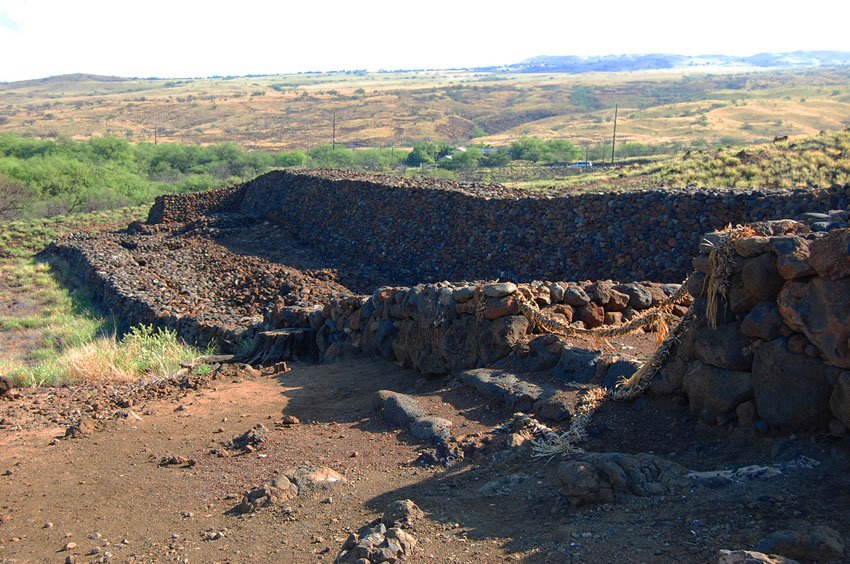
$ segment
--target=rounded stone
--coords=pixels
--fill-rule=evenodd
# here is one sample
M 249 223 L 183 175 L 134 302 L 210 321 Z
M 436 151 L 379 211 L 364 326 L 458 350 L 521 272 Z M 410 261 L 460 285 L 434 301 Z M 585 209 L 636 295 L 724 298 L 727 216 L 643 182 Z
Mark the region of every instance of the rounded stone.
M 488 284 L 484 286 L 483 292 L 485 296 L 493 298 L 501 298 L 512 294 L 517 291 L 517 286 L 511 282 L 498 283 Z

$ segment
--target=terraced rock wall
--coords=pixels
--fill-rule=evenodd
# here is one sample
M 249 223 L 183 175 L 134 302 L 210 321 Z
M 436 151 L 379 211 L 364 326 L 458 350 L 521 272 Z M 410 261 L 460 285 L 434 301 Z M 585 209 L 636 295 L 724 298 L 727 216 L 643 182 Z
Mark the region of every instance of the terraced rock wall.
M 355 263 L 378 264 L 394 279 L 407 284 L 445 280 L 509 279 L 514 281 L 600 279 L 646 280 L 680 282 L 687 275 L 703 234 L 731 223 L 794 217 L 806 212 L 826 212 L 847 207 L 850 186 L 823 190 L 741 191 L 698 189 L 664 190 L 571 195 L 524 191 L 492 186 L 416 180 L 324 171 L 297 173 L 276 170 L 246 184 L 240 212 L 252 216 L 270 218 L 316 247 L 345 255 Z

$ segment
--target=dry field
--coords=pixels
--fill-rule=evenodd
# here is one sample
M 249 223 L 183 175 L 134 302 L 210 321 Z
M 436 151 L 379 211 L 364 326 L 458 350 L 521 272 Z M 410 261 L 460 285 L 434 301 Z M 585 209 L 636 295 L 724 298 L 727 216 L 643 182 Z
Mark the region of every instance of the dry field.
M 574 74 L 507 74 L 461 71 L 374 73 L 335 73 L 199 79 L 129 79 L 74 75 L 0 85 L 0 132 L 85 139 L 93 135 L 114 134 L 135 141 L 154 141 L 154 131 L 162 142 L 209 143 L 232 140 L 248 148 L 301 149 L 332 141 L 332 117 L 336 114 L 336 140 L 348 146 L 408 146 L 417 140 L 436 139 L 462 143 L 472 138 L 499 146 L 525 135 L 547 138 L 566 138 L 579 143 L 596 143 L 610 137 L 614 105 L 619 104 L 618 138 L 623 142 L 659 143 L 664 142 L 738 144 L 770 139 L 775 135 L 813 135 L 822 130 L 835 130 L 850 126 L 850 69 L 823 68 L 775 71 L 738 70 L 660 71 Z

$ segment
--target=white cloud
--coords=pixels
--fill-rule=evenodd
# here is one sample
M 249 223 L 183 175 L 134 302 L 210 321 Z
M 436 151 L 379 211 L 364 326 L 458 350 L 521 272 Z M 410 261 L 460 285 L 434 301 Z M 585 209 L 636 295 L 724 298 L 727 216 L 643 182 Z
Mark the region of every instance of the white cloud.
M 808 2 L 724 0 L 708 2 L 657 0 L 586 3 L 558 1 L 500 2 L 433 0 L 419 3 L 379 0 L 360 2 L 321 0 L 294 2 L 247 0 L 235 2 L 88 0 L 0 0 L 0 52 L 4 53 L 0 80 L 16 80 L 72 72 L 86 72 L 132 76 L 194 76 L 359 68 L 445 67 L 511 63 L 535 55 L 671 52 L 687 54 L 713 53 L 750 54 L 755 52 L 824 49 L 850 50 L 850 42 L 844 28 L 850 7 L 841 0 L 812 0 Z

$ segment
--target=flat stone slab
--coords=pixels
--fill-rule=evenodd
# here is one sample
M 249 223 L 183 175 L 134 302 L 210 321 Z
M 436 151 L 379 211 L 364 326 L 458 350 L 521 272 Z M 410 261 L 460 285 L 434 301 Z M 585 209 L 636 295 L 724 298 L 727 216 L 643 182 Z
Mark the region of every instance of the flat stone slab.
M 415 399 L 411 396 L 404 394 L 387 390 L 380 390 L 376 393 L 375 402 L 375 408 L 381 411 L 385 420 L 392 424 L 399 426 L 410 432 L 416 438 L 425 441 L 431 441 L 439 444 L 448 442 L 451 436 L 452 422 L 446 419 L 427 415 L 417 404 Z
M 537 385 L 521 380 L 514 374 L 505 370 L 483 369 L 475 369 L 462 372 L 459 375 L 460 380 L 465 384 L 474 388 L 483 395 L 494 399 L 504 404 L 507 409 L 514 411 L 531 412 L 535 404 L 544 394 L 544 389 Z

